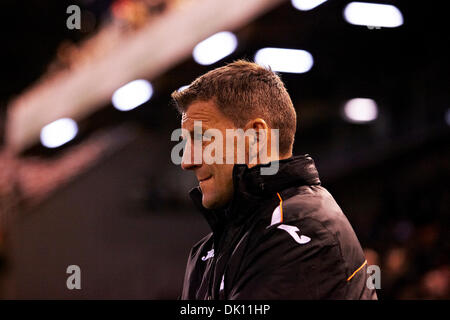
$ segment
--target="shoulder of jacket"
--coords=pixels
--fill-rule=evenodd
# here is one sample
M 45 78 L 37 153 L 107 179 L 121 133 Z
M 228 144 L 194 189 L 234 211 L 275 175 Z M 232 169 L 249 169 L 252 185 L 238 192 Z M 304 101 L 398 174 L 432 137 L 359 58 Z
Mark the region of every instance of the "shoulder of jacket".
M 343 214 L 342 211 L 330 193 L 324 188 L 318 185 L 314 185 L 312 186 L 302 186 L 295 189 L 294 194 L 281 193 L 280 196 L 281 197 L 279 207 L 283 214 L 283 221 L 300 221 L 304 219 L 310 219 L 326 225 L 331 221 L 342 218 Z
M 269 219 L 265 221 L 267 231 L 274 229 L 281 229 L 292 230 L 289 228 L 296 228 L 318 239 L 319 238 L 328 244 L 336 244 L 338 240 L 334 231 L 334 224 L 338 223 L 343 215 L 342 211 L 327 190 L 320 186 L 301 186 L 290 192 L 279 194 L 280 199 L 280 203 L 273 211 Z

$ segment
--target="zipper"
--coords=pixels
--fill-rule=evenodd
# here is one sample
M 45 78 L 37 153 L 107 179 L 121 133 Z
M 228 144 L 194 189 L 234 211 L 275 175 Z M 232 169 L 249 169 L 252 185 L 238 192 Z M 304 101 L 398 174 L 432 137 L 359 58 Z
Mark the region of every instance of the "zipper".
M 210 273 L 209 277 L 208 290 L 207 299 L 209 300 L 213 300 L 215 286 L 214 281 L 214 276 L 216 272 L 217 261 L 221 252 L 222 251 L 223 251 L 226 240 L 227 235 L 230 230 L 230 226 L 228 225 L 224 227 L 224 228 L 218 242 L 217 243 L 217 253 L 216 250 L 215 250 Z
M 226 261 L 223 269 L 218 278 L 220 282 L 225 273 L 228 268 L 233 249 L 232 250 L 230 245 L 235 244 L 239 241 L 245 232 L 248 228 L 249 223 L 255 219 L 249 219 L 251 220 L 239 226 L 234 225 L 233 223 L 229 221 L 225 225 L 219 239 L 217 243 L 217 251 L 214 247 L 214 255 L 211 267 L 209 278 L 208 288 L 207 295 L 207 300 L 213 300 L 215 291 L 214 275 L 216 274 L 217 262 L 224 250 L 231 250 L 229 254 L 228 261 Z M 220 295 L 220 288 L 219 286 L 217 296 L 218 298 Z
M 211 263 L 210 272 L 208 282 L 207 296 L 207 300 L 212 300 L 213 284 L 213 279 L 215 272 L 216 264 L 219 253 L 220 244 L 223 236 L 223 233 L 220 237 L 219 241 L 217 243 L 217 248 L 214 248 L 214 257 L 211 259 L 213 259 Z
M 207 300 L 212 300 L 212 295 L 213 289 L 212 291 L 213 285 L 213 277 L 215 272 L 216 262 L 216 252 L 215 254 L 212 263 L 211 267 L 210 272 L 208 283 L 208 289 Z

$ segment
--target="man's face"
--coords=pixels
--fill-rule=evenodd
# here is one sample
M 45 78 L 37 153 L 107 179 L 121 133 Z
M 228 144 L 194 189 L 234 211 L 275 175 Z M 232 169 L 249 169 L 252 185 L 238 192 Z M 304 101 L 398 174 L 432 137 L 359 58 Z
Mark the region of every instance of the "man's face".
M 205 208 L 212 209 L 220 208 L 227 204 L 231 200 L 233 193 L 232 173 L 233 169 L 233 164 L 226 164 L 225 157 L 226 153 L 224 151 L 222 164 L 213 163 L 207 165 L 203 159 L 200 164 L 194 164 L 194 139 L 202 139 L 194 136 L 194 121 L 201 121 L 202 127 L 202 133 L 209 129 L 215 129 L 220 130 L 224 138 L 226 135 L 226 129 L 236 129 L 231 120 L 224 116 L 215 105 L 212 101 L 195 101 L 189 106 L 187 110 L 182 116 L 182 128 L 190 132 L 182 160 L 181 167 L 185 170 L 193 170 L 198 180 L 203 196 L 202 203 Z M 210 142 L 206 141 L 201 143 L 202 149 L 202 155 L 204 149 Z M 185 151 L 189 148 L 190 154 Z

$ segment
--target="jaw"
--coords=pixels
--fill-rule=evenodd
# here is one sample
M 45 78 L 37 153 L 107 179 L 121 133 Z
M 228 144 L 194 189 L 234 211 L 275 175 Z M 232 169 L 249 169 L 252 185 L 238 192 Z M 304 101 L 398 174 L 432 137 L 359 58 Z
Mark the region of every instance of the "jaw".
M 202 199 L 202 204 L 205 208 L 210 209 L 216 209 L 218 206 L 213 196 L 207 191 L 203 192 L 203 189 L 202 191 L 203 194 Z
M 202 199 L 202 204 L 205 208 L 213 210 L 214 209 L 219 209 L 225 207 L 231 201 L 232 195 L 232 190 L 226 191 L 220 189 L 220 191 L 215 189 L 216 190 L 205 190 L 205 192 L 202 191 L 203 194 Z
M 202 205 L 208 209 L 218 209 L 227 205 L 231 200 L 233 192 L 232 172 L 233 166 L 224 165 L 218 166 L 213 165 L 208 168 L 198 168 L 203 170 L 196 171 L 196 176 L 205 179 L 198 182 L 203 195 L 202 198 Z M 203 178 L 210 177 L 207 179 Z

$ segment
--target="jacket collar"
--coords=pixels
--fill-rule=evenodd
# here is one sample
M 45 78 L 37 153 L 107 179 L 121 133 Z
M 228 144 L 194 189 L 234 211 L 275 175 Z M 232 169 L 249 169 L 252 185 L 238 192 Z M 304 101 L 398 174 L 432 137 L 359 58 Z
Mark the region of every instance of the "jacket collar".
M 232 200 L 226 208 L 215 210 L 210 210 L 203 207 L 202 202 L 202 195 L 200 187 L 196 187 L 190 191 L 190 196 L 196 206 L 204 216 L 214 233 L 227 222 L 238 223 L 263 201 L 276 195 L 276 193 L 288 188 L 303 185 L 320 185 L 320 181 L 318 173 L 313 160 L 309 155 L 301 155 L 277 161 L 279 166 L 277 173 L 273 175 L 261 175 L 261 169 L 274 163 L 259 165 L 249 168 L 244 164 L 236 164 L 233 168 L 233 181 L 234 191 Z

